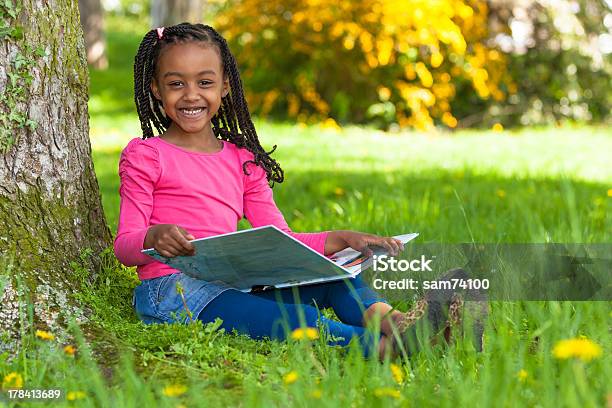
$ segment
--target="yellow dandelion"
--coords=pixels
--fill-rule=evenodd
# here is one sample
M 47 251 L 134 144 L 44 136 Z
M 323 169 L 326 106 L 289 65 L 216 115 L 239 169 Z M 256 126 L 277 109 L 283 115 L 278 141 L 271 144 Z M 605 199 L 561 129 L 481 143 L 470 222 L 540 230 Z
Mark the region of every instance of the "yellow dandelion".
M 492 127 L 492 131 L 495 132 L 502 132 L 504 130 L 503 125 L 499 123 L 495 123 Z
M 177 397 L 182 395 L 186 392 L 188 388 L 184 385 L 180 384 L 171 384 L 173 385 L 168 385 L 163 389 L 163 393 L 165 396 L 172 397 Z
M 567 359 L 573 357 L 578 358 L 584 361 L 589 361 L 600 356 L 602 353 L 601 347 L 597 344 L 586 338 L 576 338 L 572 339 L 567 339 L 557 342 L 553 349 L 553 355 L 558 359 Z
M 81 391 L 69 391 L 66 395 L 66 399 L 70 401 L 72 401 L 82 399 L 86 397 L 86 396 L 85 392 Z
M 506 197 L 506 193 L 503 189 L 499 189 L 496 191 L 496 195 L 500 198 L 504 198 Z
M 306 337 L 310 340 L 315 340 L 319 338 L 319 332 L 316 328 L 310 327 L 308 327 L 305 329 L 306 333 Z
M 308 327 L 304 328 L 298 328 L 293 331 L 291 335 L 291 338 L 295 340 L 302 340 L 306 339 L 311 340 L 315 340 L 319 338 L 319 333 L 317 329 L 312 327 Z
M 16 372 L 12 372 L 4 376 L 2 383 L 2 389 L 6 390 L 11 389 L 21 389 L 23 386 L 23 380 L 22 375 Z
M 402 368 L 397 365 L 393 363 L 390 366 L 390 368 L 393 378 L 398 384 L 402 384 L 404 380 L 404 374 Z
M 298 328 L 294 330 L 293 330 L 291 334 L 291 338 L 294 340 L 301 340 L 305 338 L 305 330 L 302 328 Z
M 36 337 L 37 337 L 43 340 L 54 340 L 55 336 L 51 333 L 47 331 L 39 330 L 38 329 L 35 333 Z
M 75 354 L 76 350 L 76 349 L 74 346 L 70 345 L 66 345 L 63 349 L 65 354 L 72 356 Z
M 517 376 L 520 382 L 524 382 L 528 376 L 528 373 L 525 369 L 521 369 L 517 374 Z
M 336 187 L 334 190 L 334 194 L 337 196 L 343 196 L 345 194 L 345 190 L 344 189 L 340 187 Z
M 283 376 L 283 380 L 284 384 L 289 385 L 295 383 L 298 379 L 298 374 L 296 371 L 292 371 Z
M 608 189 L 607 191 L 607 195 L 608 197 L 612 197 L 612 189 Z
M 321 399 L 322 397 L 322 391 L 319 389 L 313 389 L 309 394 L 310 397 L 314 399 Z
M 374 394 L 375 396 L 380 398 L 385 397 L 391 397 L 397 399 L 401 397 L 400 391 L 396 389 L 389 387 L 381 387 L 374 390 Z

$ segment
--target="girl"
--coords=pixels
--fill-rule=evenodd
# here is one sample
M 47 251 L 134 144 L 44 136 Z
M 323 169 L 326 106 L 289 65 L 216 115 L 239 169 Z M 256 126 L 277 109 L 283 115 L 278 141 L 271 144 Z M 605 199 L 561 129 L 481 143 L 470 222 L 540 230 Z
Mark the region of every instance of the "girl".
M 229 332 L 235 329 L 254 338 L 284 339 L 287 332 L 305 325 L 325 329 L 332 335 L 330 344 L 346 345 L 354 338 L 358 339 L 366 355 L 384 356 L 414 342 L 414 330 L 405 329 L 421 315 L 425 314 L 426 303 L 421 303 L 417 310 L 405 314 L 393 309 L 359 278 L 343 281 L 249 294 L 228 287 L 221 282 L 209 282 L 191 278 L 141 253 L 142 248 L 154 248 L 163 256 L 192 255 L 195 249 L 189 240 L 235 231 L 239 220 L 245 216 L 253 227 L 273 224 L 320 253 L 327 255 L 348 247 L 368 253 L 371 245 L 383 246 L 394 256 L 403 248 L 401 243 L 392 238 L 350 231 L 307 233 L 292 233 L 274 202 L 269 182 L 283 182 L 283 172 L 277 162 L 261 146 L 247 107 L 236 62 L 225 41 L 211 26 L 184 24 L 149 31 L 145 36 L 135 57 L 134 70 L 135 101 L 143 133 L 142 139 L 133 139 L 122 152 L 119 165 L 121 205 L 118 230 L 114 244 L 115 255 L 126 266 L 136 266 L 142 284 L 135 289 L 134 304 L 137 314 L 146 323 L 186 321 L 185 313 L 206 323 L 221 317 L 223 328 Z M 381 319 L 379 342 L 374 341 L 364 327 L 374 319 Z M 435 330 L 441 329 L 442 315 L 429 306 L 429 320 Z M 317 307 L 332 307 L 341 322 L 321 317 Z M 403 332 L 404 336 L 391 336 L 397 327 Z M 160 134 L 154 137 L 153 128 Z M 378 350 L 371 349 L 377 342 Z

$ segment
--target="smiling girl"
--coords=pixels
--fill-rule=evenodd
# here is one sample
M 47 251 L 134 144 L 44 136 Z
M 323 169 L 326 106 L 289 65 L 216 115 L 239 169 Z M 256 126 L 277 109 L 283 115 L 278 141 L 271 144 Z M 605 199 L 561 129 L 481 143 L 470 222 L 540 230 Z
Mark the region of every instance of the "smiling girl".
M 283 172 L 278 163 L 261 146 L 246 103 L 236 62 L 225 41 L 213 28 L 199 24 L 184 24 L 148 31 L 140 45 L 134 64 L 135 100 L 143 135 L 130 141 L 121 154 L 119 166 L 121 203 L 118 229 L 114 244 L 116 257 L 126 266 L 136 266 L 141 283 L 134 291 L 134 305 L 138 315 L 145 323 L 186 322 L 187 317 L 178 317 L 187 307 L 194 317 L 206 323 L 221 317 L 225 331 L 237 330 L 254 338 L 286 339 L 287 333 L 303 325 L 322 328 L 332 335 L 330 344 L 347 345 L 354 337 L 359 341 L 366 355 L 383 356 L 398 350 L 393 330 L 401 327 L 403 332 L 423 314 L 438 332 L 451 323 L 440 320 L 443 314 L 425 313 L 428 304 L 422 304 L 418 312 L 402 313 L 394 309 L 359 278 L 336 282 L 298 287 L 296 297 L 290 288 L 257 293 L 243 293 L 224 284 L 194 279 L 141 253 L 143 248 L 155 248 L 162 256 L 192 255 L 195 250 L 190 240 L 236 231 L 238 221 L 245 216 L 252 226 L 275 225 L 321 254 L 328 255 L 348 247 L 368 253 L 370 245 L 384 246 L 392 256 L 403 250 L 401 242 L 391 238 L 351 231 L 300 233 L 292 232 L 274 202 L 270 182 L 283 182 Z M 322 317 L 317 307 L 332 307 L 341 322 Z M 381 333 L 368 332 L 365 327 L 372 319 L 381 319 Z M 183 287 L 184 300 L 177 291 L 178 283 Z M 378 349 L 372 349 L 375 337 L 379 338 Z M 402 337 L 407 342 L 411 335 Z

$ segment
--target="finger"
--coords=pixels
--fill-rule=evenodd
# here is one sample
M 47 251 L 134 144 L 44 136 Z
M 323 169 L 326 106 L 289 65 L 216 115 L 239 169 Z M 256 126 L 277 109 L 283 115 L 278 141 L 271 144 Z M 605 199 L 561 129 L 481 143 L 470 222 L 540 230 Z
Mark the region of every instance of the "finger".
M 383 238 L 383 239 L 379 241 L 379 245 L 383 246 L 391 256 L 395 256 L 395 249 L 389 241 L 385 238 Z
M 388 242 L 391 244 L 394 249 L 394 256 L 397 256 L 401 250 L 401 242 L 398 242 L 396 239 L 390 238 L 389 237 Z
M 366 246 L 360 251 L 364 256 L 369 257 L 371 257 L 373 255 L 373 251 L 367 246 Z
M 195 252 L 195 248 L 193 244 L 187 240 L 190 239 L 195 239 L 195 237 L 179 226 L 177 226 L 179 233 L 174 236 L 175 239 L 185 252 L 185 254 L 192 254 Z
M 184 255 L 190 254 L 194 252 L 194 245 L 190 242 L 182 235 L 172 237 L 175 239 L 176 246 L 177 244 Z
M 191 240 L 195 239 L 195 237 L 184 229 L 182 227 L 178 226 L 177 227 L 179 231 L 187 240 Z
M 183 255 L 182 251 L 183 251 L 181 247 L 174 241 L 170 238 L 168 238 L 162 242 L 161 241 L 159 247 L 167 252 L 172 254 L 172 256 L 176 256 Z
M 193 244 L 189 243 L 181 234 L 177 236 L 172 236 L 171 239 L 170 244 L 175 248 L 179 255 L 191 255 L 193 251 Z
M 393 239 L 398 243 L 399 249 L 401 251 L 405 250 L 404 249 L 404 243 L 401 241 L 397 239 Z
M 158 253 L 164 257 L 169 258 L 175 257 L 176 255 L 169 251 L 168 250 L 159 248 L 160 249 L 156 249 Z

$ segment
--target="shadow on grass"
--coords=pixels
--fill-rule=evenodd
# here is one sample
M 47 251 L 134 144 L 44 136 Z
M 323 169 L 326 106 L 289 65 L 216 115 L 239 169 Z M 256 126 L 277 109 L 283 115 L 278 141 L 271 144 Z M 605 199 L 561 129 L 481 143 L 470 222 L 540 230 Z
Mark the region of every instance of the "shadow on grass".
M 314 172 L 287 171 L 285 183 L 274 186 L 275 200 L 293 230 L 302 231 L 349 229 L 366 231 L 382 235 L 394 235 L 406 232 L 418 231 L 423 242 L 543 242 L 609 242 L 612 226 L 607 211 L 607 185 L 563 179 L 524 179 L 501 177 L 494 175 L 475 175 L 467 171 L 463 172 L 438 170 L 420 173 Z M 118 152 L 98 152 L 93 154 L 106 216 L 112 231 L 116 231 L 119 208 Z

